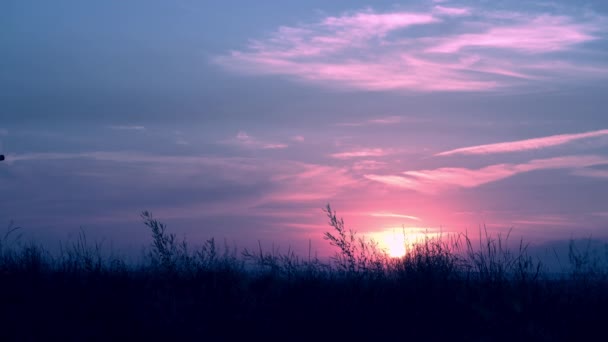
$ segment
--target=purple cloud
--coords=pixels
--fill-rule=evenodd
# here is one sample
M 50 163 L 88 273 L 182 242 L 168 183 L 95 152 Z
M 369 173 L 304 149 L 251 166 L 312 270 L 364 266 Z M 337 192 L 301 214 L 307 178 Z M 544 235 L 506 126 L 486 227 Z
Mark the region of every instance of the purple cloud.
M 575 10 L 569 15 L 556 15 L 545 12 L 493 12 L 475 8 L 435 6 L 421 12 L 396 11 L 381 13 L 367 10 L 326 17 L 315 23 L 280 27 L 268 37 L 251 41 L 248 47 L 213 59 L 216 63 L 230 70 L 251 74 L 283 75 L 296 80 L 314 83 L 338 89 L 355 89 L 372 91 L 399 90 L 428 92 L 433 91 L 490 91 L 543 82 L 568 81 L 608 76 L 608 69 L 603 62 L 592 62 L 586 58 L 568 59 L 568 53 L 581 53 L 583 44 L 599 39 L 606 30 L 605 17 L 579 15 Z M 415 27 L 439 25 L 453 25 L 452 29 L 422 34 Z M 439 32 L 460 32 L 457 34 L 447 34 Z

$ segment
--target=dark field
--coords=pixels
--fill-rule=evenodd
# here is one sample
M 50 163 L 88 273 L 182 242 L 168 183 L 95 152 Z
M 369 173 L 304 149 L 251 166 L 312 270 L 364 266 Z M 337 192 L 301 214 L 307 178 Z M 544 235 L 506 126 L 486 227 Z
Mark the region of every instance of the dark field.
M 317 340 L 490 341 L 570 341 L 603 340 L 608 334 L 608 268 L 604 259 L 571 245 L 568 272 L 557 277 L 548 275 L 540 262 L 529 256 L 523 242 L 514 250 L 506 250 L 503 238 L 484 235 L 483 242 L 474 244 L 466 237 L 430 239 L 410 249 L 405 257 L 398 259 L 390 257 L 346 228 L 328 206 L 327 213 L 332 229 L 323 236 L 338 250 L 332 262 L 263 250 L 237 250 L 219 246 L 211 239 L 195 250 L 168 232 L 165 226 L 146 212 L 142 217 L 153 238 L 146 261 L 135 266 L 115 257 L 103 257 L 98 245 L 87 242 L 85 235 L 53 256 L 41 246 L 21 243 L 13 237 L 19 230 L 10 232 L 0 242 L 0 341 L 60 340 L 64 341 L 111 340 L 189 340 L 206 341 L 243 339 L 252 340 Z

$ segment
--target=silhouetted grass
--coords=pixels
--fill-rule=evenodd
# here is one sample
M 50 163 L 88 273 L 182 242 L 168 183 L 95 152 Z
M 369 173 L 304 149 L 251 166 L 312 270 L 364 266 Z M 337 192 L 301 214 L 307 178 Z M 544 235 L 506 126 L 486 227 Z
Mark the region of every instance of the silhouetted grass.
M 145 260 L 137 264 L 128 263 L 116 256 L 103 256 L 100 244 L 88 242 L 83 231 L 72 244 L 62 246 L 57 256 L 37 244 L 23 242 L 19 235 L 21 229 L 11 224 L 0 242 L 0 340 L 120 340 L 131 339 L 170 340 L 232 340 L 238 338 L 285 340 L 319 339 L 362 340 L 396 339 L 405 340 L 509 341 L 518 340 L 563 341 L 584 340 L 603 335 L 608 317 L 608 269 L 605 257 L 570 243 L 570 270 L 559 277 L 548 276 L 540 262 L 528 254 L 527 245 L 520 240 L 515 251 L 506 247 L 509 236 L 492 236 L 482 229 L 476 243 L 466 235 L 430 237 L 410 247 L 403 258 L 391 258 L 373 242 L 360 237 L 344 223 L 328 205 L 325 211 L 332 229 L 322 236 L 337 250 L 335 256 L 327 262 L 312 256 L 302 257 L 289 250 L 284 254 L 275 249 L 238 250 L 209 239 L 196 249 L 170 233 L 165 225 L 145 211 L 141 217 L 152 238 Z

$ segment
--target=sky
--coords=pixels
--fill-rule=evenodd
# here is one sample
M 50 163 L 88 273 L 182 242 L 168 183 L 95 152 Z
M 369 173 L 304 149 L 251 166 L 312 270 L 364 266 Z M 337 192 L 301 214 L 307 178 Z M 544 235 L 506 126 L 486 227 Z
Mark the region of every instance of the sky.
M 0 5 L 0 152 L 8 158 L 0 164 L 0 226 L 12 220 L 39 241 L 54 245 L 84 229 L 89 236 L 123 248 L 138 248 L 149 238 L 138 214 L 147 209 L 180 236 L 196 242 L 213 236 L 241 246 L 262 243 L 305 252 L 309 239 L 319 254 L 328 253 L 321 234 L 329 228 L 323 208 L 329 203 L 348 226 L 389 246 L 396 230 L 413 239 L 428 234 L 477 233 L 480 227 L 539 243 L 578 237 L 608 238 L 608 5 L 604 0 L 575 2 L 567 1 L 273 1 L 107 0 L 102 2 L 5 0 Z

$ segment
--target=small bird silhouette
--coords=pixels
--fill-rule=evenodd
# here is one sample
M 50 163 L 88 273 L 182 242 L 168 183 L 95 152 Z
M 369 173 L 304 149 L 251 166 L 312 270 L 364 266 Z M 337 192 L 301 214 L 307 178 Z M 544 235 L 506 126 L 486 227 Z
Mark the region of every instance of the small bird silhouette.
M 5 156 L 4 155 L 0 155 L 0 161 L 4 161 L 5 160 Z

